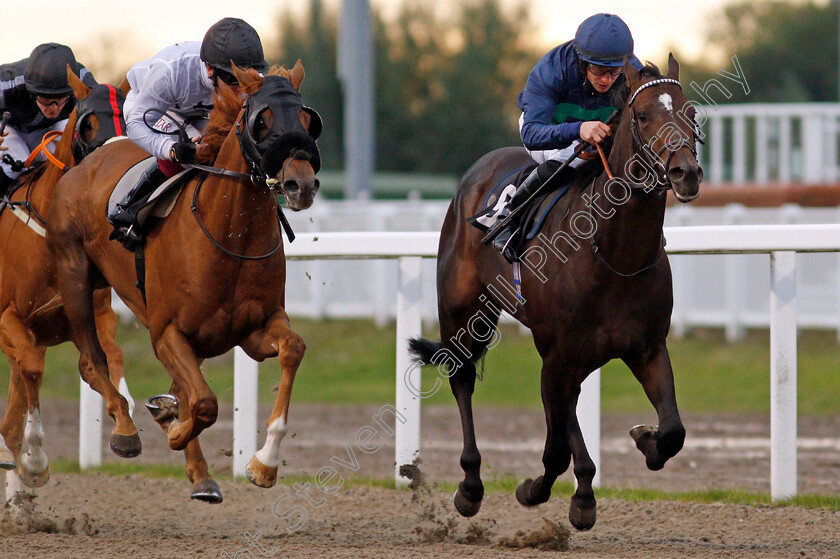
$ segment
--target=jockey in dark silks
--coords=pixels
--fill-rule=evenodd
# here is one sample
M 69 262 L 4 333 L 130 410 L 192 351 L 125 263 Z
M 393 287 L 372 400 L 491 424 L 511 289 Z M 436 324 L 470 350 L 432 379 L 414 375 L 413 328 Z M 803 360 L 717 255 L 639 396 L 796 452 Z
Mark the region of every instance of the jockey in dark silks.
M 573 153 L 581 141 L 595 145 L 611 133 L 605 122 L 618 106 L 618 97 L 625 83 L 623 72 L 625 57 L 639 70 L 643 66 L 633 54 L 633 38 L 627 25 L 616 15 L 596 14 L 586 19 L 578 28 L 574 39 L 555 47 L 539 60 L 532 70 L 518 101 L 522 114 L 519 121 L 521 137 L 525 148 L 539 165 L 519 186 L 510 185 L 499 195 L 499 201 L 493 209 L 476 217 L 472 223 L 483 229 L 499 228 L 501 220 L 539 188 Z M 517 226 L 513 221 L 501 227 L 491 243 L 510 260 L 515 260 L 511 241 Z M 584 161 L 578 157 L 567 168 L 570 172 Z
M 68 64 L 88 87 L 95 87 L 97 83 L 92 74 L 81 64 L 77 62 L 71 48 L 54 42 L 36 46 L 28 58 L 12 63 L 0 65 L 0 112 L 10 112 L 10 117 L 5 137 L 0 137 L 4 157 L 0 165 L 0 197 L 4 194 L 17 177 L 26 170 L 24 163 L 32 151 L 40 144 L 45 133 L 55 130 L 63 131 L 76 103 L 75 94 L 67 79 Z M 42 161 L 46 158 L 40 153 L 35 160 Z
M 217 85 L 220 80 L 236 89 L 240 85 L 233 74 L 231 62 L 242 68 L 252 68 L 265 73 L 267 67 L 260 38 L 255 30 L 245 21 L 235 18 L 224 18 L 209 28 L 201 42 L 182 42 L 169 46 L 150 58 L 134 65 L 126 75 L 132 90 L 127 95 L 124 110 L 128 137 L 156 158 L 137 183 L 107 217 L 115 229 L 111 236 L 127 246 L 135 246 L 143 242 L 144 236 L 137 221 L 137 213 L 157 187 L 183 169 L 182 164 L 209 163 L 209 147 L 199 142 L 201 131 L 207 123 Z M 190 138 L 179 138 L 176 134 L 178 125 L 184 128 Z

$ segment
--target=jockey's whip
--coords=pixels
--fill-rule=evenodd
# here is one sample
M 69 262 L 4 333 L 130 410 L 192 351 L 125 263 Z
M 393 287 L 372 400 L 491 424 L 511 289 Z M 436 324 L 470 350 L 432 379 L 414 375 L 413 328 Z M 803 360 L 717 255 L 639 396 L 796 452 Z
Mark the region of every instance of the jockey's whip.
M 569 158 L 563 162 L 559 168 L 545 181 L 521 204 L 512 210 L 511 213 L 489 231 L 482 240 L 484 244 L 491 242 L 504 228 L 504 227 L 528 208 L 532 201 L 545 192 L 547 185 L 576 159 L 590 144 L 587 142 L 581 141 Z M 610 125 L 620 112 L 616 109 L 607 119 L 604 124 Z

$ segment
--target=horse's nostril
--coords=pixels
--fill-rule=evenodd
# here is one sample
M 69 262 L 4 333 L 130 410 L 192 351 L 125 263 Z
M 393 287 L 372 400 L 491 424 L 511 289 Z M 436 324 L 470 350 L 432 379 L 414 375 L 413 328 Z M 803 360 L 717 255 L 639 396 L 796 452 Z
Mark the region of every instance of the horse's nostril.
M 283 183 L 283 187 L 284 191 L 288 194 L 297 193 L 300 189 L 298 184 L 295 180 L 291 180 Z
M 316 191 L 320 188 L 320 181 L 316 178 L 314 181 L 314 183 L 313 190 Z
M 668 178 L 672 181 L 679 181 L 683 179 L 686 174 L 685 170 L 679 167 L 675 167 L 677 168 L 672 168 L 668 170 Z

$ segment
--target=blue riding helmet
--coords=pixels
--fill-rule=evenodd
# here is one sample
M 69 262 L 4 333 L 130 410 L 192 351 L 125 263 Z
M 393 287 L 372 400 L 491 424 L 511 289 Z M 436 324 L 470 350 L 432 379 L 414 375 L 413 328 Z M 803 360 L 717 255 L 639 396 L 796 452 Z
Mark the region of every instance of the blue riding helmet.
M 629 28 L 621 18 L 612 14 L 601 13 L 592 16 L 583 21 L 578 28 L 574 40 L 575 49 L 580 59 L 586 62 L 601 66 L 616 67 L 624 65 L 624 57 L 632 55 L 634 46 L 634 42 Z

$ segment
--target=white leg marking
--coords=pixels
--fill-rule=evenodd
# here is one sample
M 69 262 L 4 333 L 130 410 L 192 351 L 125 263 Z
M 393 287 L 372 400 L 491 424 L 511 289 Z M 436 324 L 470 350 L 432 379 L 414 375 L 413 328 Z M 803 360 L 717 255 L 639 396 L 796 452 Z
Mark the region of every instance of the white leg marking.
M 5 471 L 5 496 L 7 504 L 16 508 L 14 505 L 14 498 L 17 493 L 25 493 L 26 489 L 17 472 L 13 470 Z
M 669 113 L 673 113 L 673 103 L 672 98 L 668 93 L 664 93 L 659 96 L 660 102 L 663 106 Z
M 135 402 L 130 393 L 126 381 L 124 377 L 120 379 L 118 389 L 119 393 L 127 400 L 129 411 L 129 415 L 133 420 L 133 414 L 135 407 Z
M 25 454 L 23 452 L 21 457 L 22 467 L 28 472 L 39 474 L 44 472 L 48 466 L 48 459 L 42 448 L 44 433 L 43 427 L 40 418 L 39 410 L 37 409 L 27 412 L 26 422 L 24 432 L 24 438 L 27 448 Z
M 268 428 L 266 440 L 263 447 L 255 453 L 255 457 L 264 465 L 270 467 L 275 467 L 279 465 L 280 459 L 280 444 L 287 431 L 286 423 L 284 418 L 280 417 L 272 422 Z

